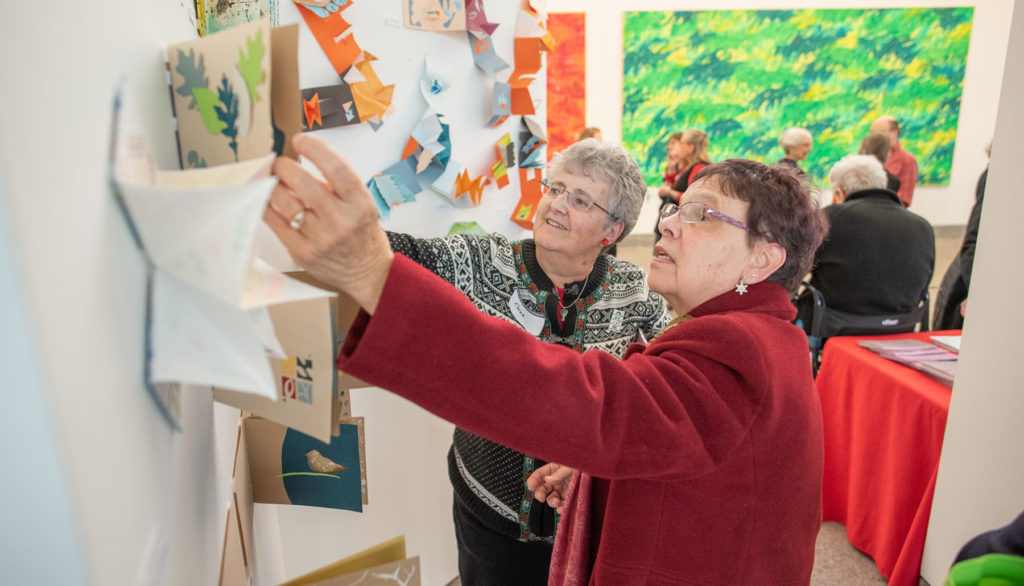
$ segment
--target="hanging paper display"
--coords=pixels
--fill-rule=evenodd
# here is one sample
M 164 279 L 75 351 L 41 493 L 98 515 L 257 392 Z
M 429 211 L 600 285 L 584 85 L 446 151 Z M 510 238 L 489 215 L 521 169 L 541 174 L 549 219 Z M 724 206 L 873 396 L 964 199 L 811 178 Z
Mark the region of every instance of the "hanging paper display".
M 479 205 L 482 199 L 483 188 L 489 183 L 489 179 L 482 175 L 475 178 L 471 179 L 467 170 L 463 170 L 456 178 L 455 187 L 455 196 L 458 198 L 468 194 L 473 205 Z
M 485 125 L 492 128 L 499 126 L 506 121 L 511 113 L 511 86 L 503 82 L 495 82 L 493 87 L 491 117 Z
M 545 165 L 544 160 L 542 155 L 544 146 L 547 142 L 543 128 L 532 118 L 525 116 L 522 119 L 522 127 L 519 134 L 520 142 L 519 153 L 520 163 L 520 167 L 530 167 L 539 168 Z
M 197 27 L 200 36 L 216 33 L 239 25 L 258 21 L 267 17 L 272 27 L 277 26 L 277 6 L 273 0 L 195 0 L 196 12 L 198 18 Z
M 295 1 L 300 13 L 335 70 L 341 78 L 341 84 L 333 92 L 321 87 L 304 90 L 303 105 L 304 113 L 313 107 L 305 105 L 312 97 L 312 93 L 319 93 L 320 119 L 326 119 L 325 110 L 334 115 L 331 126 L 347 125 L 357 118 L 359 122 L 368 122 L 375 131 L 382 125 L 384 116 L 390 115 L 394 84 L 384 85 L 374 70 L 372 64 L 376 59 L 372 54 L 361 49 L 354 36 L 351 26 L 342 16 L 343 11 L 352 6 L 354 0 L 331 0 L 313 4 Z M 328 104 L 326 92 L 338 95 L 339 103 Z M 316 114 L 307 115 L 307 130 L 317 129 L 309 126 Z M 350 94 L 351 100 L 345 99 Z M 351 106 L 345 106 L 351 101 Z
M 365 443 L 362 418 L 342 418 L 337 435 L 324 442 L 268 420 L 248 416 L 243 421 L 246 446 L 249 461 L 253 500 L 258 503 L 302 505 L 340 509 L 361 512 L 363 505 L 368 503 L 366 472 Z
M 526 168 L 520 167 L 519 172 L 521 197 L 513 209 L 510 220 L 527 230 L 533 230 L 533 218 L 536 213 L 538 204 L 542 195 L 541 187 L 542 169 L 538 168 Z
M 515 67 L 508 81 L 511 87 L 511 113 L 518 115 L 535 115 L 534 103 L 529 89 L 542 66 L 541 53 L 554 50 L 554 39 L 547 30 L 545 22 L 546 15 L 534 9 L 530 4 L 519 12 L 514 41 Z
M 483 6 L 482 0 L 467 0 L 466 21 L 467 34 L 475 65 L 491 76 L 496 76 L 497 72 L 506 69 L 509 65 L 497 55 L 491 38 L 498 25 L 488 22 Z
M 467 22 L 467 14 L 462 0 L 402 0 L 404 22 L 405 28 L 428 31 L 441 32 L 466 30 Z
M 169 46 L 173 104 L 178 128 L 179 155 L 184 167 L 204 167 L 253 159 L 270 153 L 273 147 L 273 135 L 270 112 L 270 31 L 268 22 L 264 21 L 242 25 L 198 40 Z

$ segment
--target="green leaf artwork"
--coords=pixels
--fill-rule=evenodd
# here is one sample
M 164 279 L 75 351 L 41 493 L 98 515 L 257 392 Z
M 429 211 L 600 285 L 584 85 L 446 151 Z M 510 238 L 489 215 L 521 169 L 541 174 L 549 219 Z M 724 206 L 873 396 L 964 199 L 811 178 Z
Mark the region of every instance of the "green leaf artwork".
M 259 100 L 259 95 L 255 88 L 264 81 L 264 72 L 261 66 L 261 62 L 265 52 L 265 48 L 262 39 L 262 31 L 259 31 L 255 38 L 247 38 L 246 41 L 247 56 L 243 49 L 239 49 L 238 69 L 245 81 L 249 96 L 253 102 Z
M 207 88 L 192 88 L 192 94 L 198 105 L 198 109 L 204 124 L 210 134 L 220 134 L 226 125 L 219 119 L 216 109 L 221 105 L 216 93 Z
M 856 152 L 872 121 L 882 115 L 891 115 L 901 122 L 901 145 L 919 160 L 920 185 L 946 185 L 950 176 L 974 8 L 948 8 L 665 11 L 625 12 L 624 17 L 624 50 L 622 143 L 640 164 L 648 184 L 659 185 L 665 161 L 668 136 L 694 126 L 708 132 L 712 160 L 740 157 L 774 163 L 784 156 L 777 139 L 790 126 L 806 127 L 814 136 L 813 151 L 801 165 L 816 183 L 822 185 L 832 165 L 845 155 Z
M 238 130 L 237 126 L 238 110 L 238 98 L 230 84 L 226 75 L 223 75 L 221 85 L 218 89 L 218 96 L 220 104 L 215 107 L 217 117 L 224 126 L 219 132 L 230 139 L 229 145 L 235 155 L 236 162 L 238 161 L 237 138 Z
M 194 94 L 193 90 L 197 88 L 208 88 L 208 80 L 205 76 L 205 68 L 202 55 L 200 53 L 197 64 L 194 49 L 190 49 L 188 56 L 180 49 L 178 51 L 178 63 L 176 70 L 182 77 L 184 81 L 181 85 L 175 88 L 176 93 L 184 97 L 192 97 L 192 101 L 189 104 L 189 109 L 193 109 L 197 107 L 197 100 Z
M 187 161 L 191 168 L 205 168 L 208 166 L 205 159 L 200 157 L 196 150 L 189 150 L 187 157 Z

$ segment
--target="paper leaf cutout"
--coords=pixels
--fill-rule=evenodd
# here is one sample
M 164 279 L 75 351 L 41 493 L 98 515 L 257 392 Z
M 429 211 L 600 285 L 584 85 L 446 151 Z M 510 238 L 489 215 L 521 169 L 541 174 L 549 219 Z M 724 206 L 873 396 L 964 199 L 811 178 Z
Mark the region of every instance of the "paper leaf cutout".
M 218 97 L 220 101 L 220 105 L 215 106 L 216 116 L 225 126 L 219 132 L 230 139 L 229 146 L 235 154 L 236 161 L 238 160 L 237 141 L 238 130 L 237 126 L 238 112 L 238 99 L 233 90 L 226 75 L 222 77 L 222 83 L 218 90 Z
M 189 105 L 189 109 L 194 109 L 197 105 L 197 99 L 194 93 L 195 89 L 200 88 L 204 89 L 208 88 L 208 80 L 205 76 L 205 68 L 203 55 L 199 54 L 198 65 L 196 62 L 196 57 L 194 49 L 190 49 L 189 54 L 186 56 L 183 51 L 178 49 L 178 65 L 176 70 L 182 77 L 184 82 L 174 90 L 183 97 L 193 97 Z
M 220 134 L 222 130 L 226 127 L 225 123 L 221 121 L 216 111 L 220 104 L 219 100 L 216 93 L 204 87 L 192 88 L 192 94 L 195 100 L 203 122 L 210 134 Z
M 265 51 L 265 47 L 262 40 L 262 31 L 259 31 L 254 39 L 246 39 L 246 48 L 248 51 L 248 55 L 239 48 L 239 54 L 238 69 L 244 79 L 250 98 L 254 101 L 260 99 L 255 87 L 264 82 L 264 72 L 260 65 Z
M 194 150 L 190 150 L 187 156 L 187 160 L 191 168 L 206 168 L 207 164 L 205 158 L 201 158 L 198 153 Z

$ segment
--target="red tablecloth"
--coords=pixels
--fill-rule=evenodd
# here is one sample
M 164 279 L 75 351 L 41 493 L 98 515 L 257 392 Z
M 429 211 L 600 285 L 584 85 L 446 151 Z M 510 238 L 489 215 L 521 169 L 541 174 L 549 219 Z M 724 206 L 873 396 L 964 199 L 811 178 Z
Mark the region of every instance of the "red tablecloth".
M 825 443 L 823 513 L 825 521 L 836 521 L 846 525 L 849 543 L 873 558 L 881 574 L 890 580 L 890 586 L 916 586 L 918 578 L 951 394 L 951 390 L 923 373 L 881 357 L 856 345 L 863 337 L 834 337 L 826 343 L 816 383 L 823 410 Z M 958 331 L 866 337 L 872 339 L 908 338 L 927 341 L 930 335 L 959 335 Z

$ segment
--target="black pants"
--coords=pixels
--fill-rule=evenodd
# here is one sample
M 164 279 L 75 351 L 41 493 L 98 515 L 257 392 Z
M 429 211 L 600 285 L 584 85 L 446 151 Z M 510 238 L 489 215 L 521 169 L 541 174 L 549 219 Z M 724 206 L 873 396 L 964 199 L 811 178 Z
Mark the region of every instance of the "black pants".
M 453 505 L 453 512 L 459 557 L 459 569 L 462 585 L 467 586 L 526 586 L 547 584 L 553 545 L 545 542 L 523 542 L 509 536 L 498 533 L 482 524 L 469 510 L 455 501 Z

